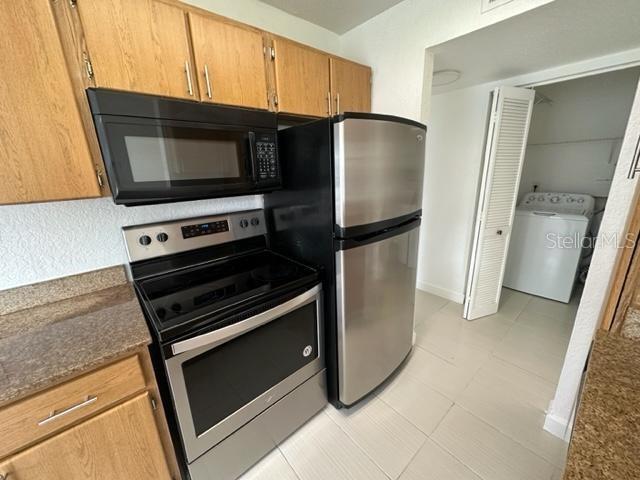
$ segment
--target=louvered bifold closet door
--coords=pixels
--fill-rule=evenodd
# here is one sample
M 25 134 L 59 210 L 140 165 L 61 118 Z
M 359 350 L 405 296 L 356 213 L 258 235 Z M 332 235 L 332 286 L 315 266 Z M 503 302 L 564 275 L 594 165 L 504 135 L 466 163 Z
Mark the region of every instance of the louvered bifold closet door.
M 464 315 L 469 320 L 492 314 L 498 311 L 501 289 L 523 162 L 535 92 L 530 89 L 510 87 L 500 87 L 493 92 L 492 110 L 487 139 L 485 157 L 474 236 L 474 241 L 467 284 Z

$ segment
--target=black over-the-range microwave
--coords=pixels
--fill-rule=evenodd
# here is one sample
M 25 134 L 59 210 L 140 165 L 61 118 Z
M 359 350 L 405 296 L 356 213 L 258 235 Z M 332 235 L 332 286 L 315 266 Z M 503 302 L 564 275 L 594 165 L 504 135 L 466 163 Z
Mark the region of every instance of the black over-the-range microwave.
M 277 145 L 277 118 L 275 113 L 249 109 L 219 106 L 141 94 L 99 89 L 88 89 L 87 93 L 110 186 L 116 204 L 137 205 L 260 193 L 278 189 L 282 186 Z

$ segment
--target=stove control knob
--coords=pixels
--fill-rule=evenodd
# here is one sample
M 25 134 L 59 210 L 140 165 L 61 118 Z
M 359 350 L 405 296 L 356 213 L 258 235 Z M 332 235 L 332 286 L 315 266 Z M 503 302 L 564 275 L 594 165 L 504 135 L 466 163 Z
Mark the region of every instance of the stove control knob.
M 580 198 L 576 201 L 579 203 L 584 203 L 584 198 Z
M 159 242 L 163 243 L 167 241 L 169 237 L 167 236 L 169 235 L 164 232 L 162 232 L 157 234 L 156 238 Z
M 240 222 L 240 227 L 243 228 L 247 228 L 249 224 L 249 223 L 246 219 L 242 219 Z
M 560 197 L 558 196 L 553 196 L 555 197 L 551 197 L 550 201 L 552 202 L 550 203 L 558 203 L 560 201 Z
M 142 235 L 139 239 L 139 243 L 144 246 L 148 246 L 152 241 L 151 237 L 150 237 L 147 235 Z
M 260 222 L 258 218 L 256 217 L 255 217 L 251 219 L 251 225 L 254 226 L 258 226 Z

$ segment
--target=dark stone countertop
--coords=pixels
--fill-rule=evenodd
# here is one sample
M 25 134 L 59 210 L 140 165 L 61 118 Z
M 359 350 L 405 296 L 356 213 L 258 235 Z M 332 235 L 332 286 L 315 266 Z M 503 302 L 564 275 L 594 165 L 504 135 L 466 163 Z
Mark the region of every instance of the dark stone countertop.
M 0 406 L 9 403 L 67 380 L 149 344 L 151 339 L 140 305 L 131 285 L 127 282 L 122 266 L 107 269 L 0 292 Z
M 640 478 L 640 342 L 613 333 L 599 332 L 595 339 L 589 363 L 585 382 L 574 427 L 564 475 L 564 480 L 620 480 Z

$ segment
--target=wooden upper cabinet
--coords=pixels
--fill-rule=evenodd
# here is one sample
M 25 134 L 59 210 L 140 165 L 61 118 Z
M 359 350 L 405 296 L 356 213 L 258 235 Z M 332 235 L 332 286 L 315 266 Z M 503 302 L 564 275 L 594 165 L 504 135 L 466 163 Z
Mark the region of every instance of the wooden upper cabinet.
M 275 51 L 275 78 L 278 100 L 278 110 L 281 112 L 322 117 L 329 114 L 330 93 L 329 74 L 329 56 L 323 53 L 300 44 L 278 37 L 273 40 Z
M 330 60 L 331 91 L 333 96 L 333 113 L 356 112 L 371 112 L 371 68 L 353 62 L 333 57 Z
M 77 3 L 89 58 L 92 65 L 95 84 L 100 87 L 175 97 L 196 99 L 197 95 L 190 49 L 185 11 L 180 7 L 153 0 L 82 0 Z
M 189 16 L 200 96 L 201 101 L 265 109 L 268 108 L 266 74 L 262 32 L 189 11 Z
M 0 62 L 3 65 L 0 92 L 0 204 L 92 197 L 101 196 L 96 174 L 64 56 L 49 2 L 29 2 L 5 2 L 0 10 L 0 30 L 3 34 Z
M 0 478 L 23 480 L 62 479 L 74 480 L 95 479 L 129 479 L 170 480 L 171 478 L 156 426 L 148 394 L 143 394 L 22 452 L 10 457 L 0 464 Z

